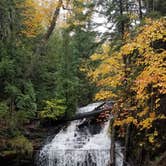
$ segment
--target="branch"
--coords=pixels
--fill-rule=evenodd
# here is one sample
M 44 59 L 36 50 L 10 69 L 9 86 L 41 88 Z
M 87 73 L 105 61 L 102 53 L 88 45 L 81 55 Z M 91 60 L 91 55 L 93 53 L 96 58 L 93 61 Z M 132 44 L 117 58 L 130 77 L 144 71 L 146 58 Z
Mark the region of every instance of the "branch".
M 50 24 L 47 31 L 44 35 L 41 41 L 37 46 L 35 52 L 36 55 L 41 55 L 42 53 L 42 49 L 48 41 L 56 26 L 57 20 L 60 13 L 60 9 L 63 5 L 63 1 L 61 0 L 59 0 L 58 3 L 58 4 L 55 10 Z
M 73 9 L 67 8 L 63 5 L 62 6 L 63 10 L 73 11 L 71 10 Z
M 58 15 L 59 17 L 60 9 L 63 5 L 63 4 L 62 0 L 59 0 L 56 10 L 55 9 L 54 13 L 50 26 L 49 26 L 47 31 L 45 35 L 44 36 L 44 40 L 45 42 L 48 41 L 48 40 L 50 37 L 52 33 L 55 28 L 57 21 Z

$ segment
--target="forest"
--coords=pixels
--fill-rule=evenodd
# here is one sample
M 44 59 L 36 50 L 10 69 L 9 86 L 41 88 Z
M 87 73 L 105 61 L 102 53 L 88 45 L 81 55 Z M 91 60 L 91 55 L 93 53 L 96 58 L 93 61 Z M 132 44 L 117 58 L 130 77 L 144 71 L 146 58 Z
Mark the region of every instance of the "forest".
M 166 162 L 166 130 L 165 126 L 166 122 L 166 0 L 0 0 L 0 165 L 19 166 L 35 166 L 36 154 L 40 149 L 49 133 L 58 133 L 60 129 L 69 123 L 66 119 L 72 119 L 79 107 L 82 107 L 90 103 L 113 101 L 113 106 L 110 110 L 95 116 L 95 125 L 101 124 L 108 120 L 108 114 L 111 114 L 112 118 L 109 129 L 112 144 L 111 147 L 111 161 L 110 166 L 115 166 L 115 142 L 118 141 L 123 145 L 123 166 L 165 166 Z M 108 166 L 103 164 L 98 166 Z

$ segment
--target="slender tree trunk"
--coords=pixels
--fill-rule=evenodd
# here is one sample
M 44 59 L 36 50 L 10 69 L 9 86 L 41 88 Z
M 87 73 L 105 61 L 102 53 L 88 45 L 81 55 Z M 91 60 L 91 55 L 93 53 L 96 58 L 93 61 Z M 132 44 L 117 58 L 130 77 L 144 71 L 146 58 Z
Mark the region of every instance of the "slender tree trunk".
M 144 147 L 141 147 L 139 153 L 138 162 L 138 166 L 141 166 L 142 165 L 143 157 Z
M 41 51 L 44 46 L 45 46 L 53 32 L 56 26 L 58 17 L 60 13 L 60 10 L 63 5 L 63 1 L 61 0 L 59 0 L 58 3 L 58 4 L 54 12 L 50 25 L 49 24 L 48 28 L 41 41 L 37 46 L 36 50 L 36 54 L 39 55 L 41 54 Z
M 10 110 L 10 114 L 12 117 L 14 110 L 15 112 L 15 107 L 14 100 L 12 97 L 10 100 L 10 107 L 9 105 Z
M 131 124 L 128 124 L 127 129 L 125 140 L 125 149 L 123 162 L 123 166 L 127 166 L 128 161 L 129 157 L 129 150 L 130 142 L 131 128 Z
M 60 14 L 60 8 L 61 8 L 63 4 L 62 0 L 59 0 L 56 10 L 55 9 L 54 14 L 51 22 L 49 27 L 48 28 L 48 29 L 45 35 L 44 36 L 44 40 L 47 41 L 48 41 L 48 40 L 50 37 L 52 33 L 55 28 L 59 14 Z
M 142 8 L 142 4 L 141 0 L 138 0 L 139 8 L 139 15 L 140 21 L 141 21 L 143 17 Z
M 33 76 L 33 73 L 35 69 L 34 69 L 36 64 L 39 60 L 41 55 L 42 55 L 43 51 L 43 47 L 44 49 L 46 45 L 56 26 L 58 17 L 60 13 L 60 10 L 63 5 L 63 1 L 61 0 L 59 0 L 58 3 L 58 4 L 54 12 L 50 25 L 49 25 L 47 30 L 45 34 L 43 36 L 41 40 L 36 46 L 35 50 L 34 51 L 34 55 L 36 55 L 32 57 L 31 60 L 30 64 L 25 74 L 25 77 L 28 77 Z
M 155 10 L 155 1 L 153 0 L 153 4 L 152 9 L 153 13 Z
M 122 39 L 123 39 L 124 35 L 125 28 L 125 24 L 123 20 L 121 20 L 120 25 L 120 31 Z M 120 0 L 119 2 L 120 16 L 123 17 L 123 0 Z
M 111 143 L 110 156 L 110 166 L 115 166 L 116 162 L 115 161 L 115 130 L 114 123 L 114 119 L 112 119 L 111 122 Z
M 64 70 L 66 79 L 67 79 L 65 83 L 65 101 L 68 108 L 69 104 L 69 100 L 70 96 L 71 95 L 69 91 L 70 87 L 69 82 L 68 82 L 70 78 L 69 79 L 70 75 L 70 64 L 71 66 L 70 62 L 70 58 L 69 55 L 70 57 L 69 53 L 70 55 L 69 50 L 69 38 L 68 31 L 64 31 L 64 36 L 63 34 L 64 39 L 63 48 L 64 48 L 65 60 L 65 68 Z M 67 107 L 65 114 L 66 118 L 70 115 L 68 113 L 68 109 Z

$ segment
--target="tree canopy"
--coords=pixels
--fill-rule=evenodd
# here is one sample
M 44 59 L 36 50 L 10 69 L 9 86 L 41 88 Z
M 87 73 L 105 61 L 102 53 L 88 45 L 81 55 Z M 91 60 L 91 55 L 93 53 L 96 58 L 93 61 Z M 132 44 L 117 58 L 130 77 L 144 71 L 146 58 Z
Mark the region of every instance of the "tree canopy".
M 125 142 L 128 137 L 128 132 L 133 139 L 129 141 L 132 148 L 135 144 L 135 149 L 130 148 L 130 152 L 137 156 L 138 151 L 144 151 L 151 157 L 159 155 L 166 150 L 161 147 L 165 145 L 165 132 L 164 125 L 166 117 L 165 109 L 166 97 L 166 72 L 165 68 L 166 52 L 166 0 L 103 0 L 41 0 L 1 0 L 0 3 L 0 110 L 0 140 L 5 141 L 0 147 L 0 156 L 9 152 L 23 154 L 32 153 L 33 146 L 26 136 L 26 124 L 30 125 L 34 121 L 55 121 L 59 123 L 64 119 L 69 118 L 74 114 L 78 107 L 85 105 L 93 101 L 97 101 L 114 100 L 115 102 L 112 112 L 114 119 L 113 126 L 116 132 L 116 138 Z M 145 161 L 137 161 L 138 165 L 145 164 Z M 125 155 L 124 160 L 128 161 Z M 98 26 L 102 29 L 100 32 Z

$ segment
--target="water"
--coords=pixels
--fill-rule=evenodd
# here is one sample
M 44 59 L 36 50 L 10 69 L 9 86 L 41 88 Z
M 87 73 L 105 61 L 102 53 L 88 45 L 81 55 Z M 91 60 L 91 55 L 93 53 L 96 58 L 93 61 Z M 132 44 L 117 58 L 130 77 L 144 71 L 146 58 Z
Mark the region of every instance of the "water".
M 39 155 L 38 166 L 109 166 L 110 153 L 110 149 L 111 143 L 110 136 L 108 131 L 109 127 L 109 121 L 104 124 L 102 125 L 104 126 L 99 125 L 89 124 L 85 119 L 83 120 L 76 120 L 72 122 L 71 123 L 65 130 L 61 130 L 53 139 L 50 143 L 46 144 L 41 150 Z M 123 155 L 122 155 L 120 146 L 116 143 L 116 165 L 118 166 L 122 166 Z M 96 107 L 100 105 L 102 103 L 94 103 L 79 109 L 78 112 L 82 113 L 91 111 Z

